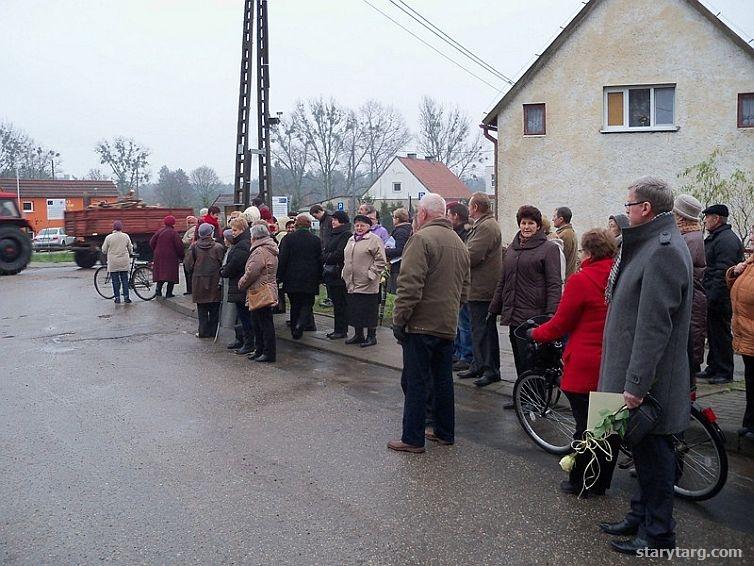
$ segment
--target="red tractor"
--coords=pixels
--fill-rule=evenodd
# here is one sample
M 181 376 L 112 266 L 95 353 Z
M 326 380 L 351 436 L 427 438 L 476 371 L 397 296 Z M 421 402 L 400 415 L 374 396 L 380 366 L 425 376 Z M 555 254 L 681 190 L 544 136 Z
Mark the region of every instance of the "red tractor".
M 15 275 L 24 269 L 30 261 L 32 252 L 31 237 L 33 228 L 29 222 L 23 218 L 18 208 L 18 201 L 15 194 L 0 192 L 0 275 Z

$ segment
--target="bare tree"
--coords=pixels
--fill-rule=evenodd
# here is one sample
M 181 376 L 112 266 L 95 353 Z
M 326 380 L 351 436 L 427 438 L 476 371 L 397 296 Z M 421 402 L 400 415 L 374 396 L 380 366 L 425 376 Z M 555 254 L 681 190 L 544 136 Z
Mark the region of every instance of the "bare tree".
M 372 183 L 383 171 L 389 162 L 411 139 L 411 135 L 406 125 L 404 117 L 393 106 L 386 106 L 374 100 L 368 100 L 359 110 L 359 119 L 363 128 L 363 136 L 367 152 L 368 182 Z
M 57 152 L 50 150 L 39 145 L 23 131 L 15 128 L 11 123 L 0 123 L 0 177 L 15 177 L 17 170 L 20 178 L 37 179 L 47 179 L 51 177 L 55 159 L 60 156 Z
M 369 146 L 367 142 L 367 131 L 364 124 L 354 111 L 348 111 L 346 119 L 343 153 L 343 158 L 345 181 L 347 194 L 351 196 L 355 196 L 357 189 L 357 185 L 363 177 L 362 164 L 367 156 L 369 151 Z
M 150 150 L 143 147 L 131 138 L 117 137 L 110 141 L 106 140 L 98 143 L 95 148 L 100 157 L 100 163 L 110 165 L 116 178 L 116 183 L 120 194 L 124 195 L 130 190 L 135 190 L 137 198 L 139 184 L 147 181 L 149 177 L 147 158 L 150 154 Z
M 311 162 L 311 147 L 303 128 L 292 118 L 282 117 L 280 123 L 271 131 L 272 147 L 272 153 L 275 159 L 274 167 L 282 169 L 285 173 L 284 187 L 291 193 L 294 202 L 302 203 L 305 197 L 304 180 L 308 172 Z M 272 185 L 277 189 L 277 181 Z
M 98 168 L 93 168 L 88 171 L 88 172 L 84 178 L 88 180 L 99 181 L 109 180 L 109 177 Z
M 212 204 L 220 193 L 221 181 L 214 169 L 205 165 L 192 170 L 189 176 L 189 179 L 195 193 L 200 202 L 202 207 L 207 207 Z
M 475 135 L 470 134 L 470 119 L 457 107 L 445 107 L 430 97 L 424 96 L 420 105 L 418 144 L 420 149 L 426 156 L 430 156 L 448 166 L 457 176 L 462 177 L 472 165 L 478 161 L 482 150 L 481 134 L 477 131 Z
M 301 130 L 304 139 L 311 149 L 316 166 L 319 171 L 325 200 L 330 200 L 333 196 L 334 174 L 340 162 L 344 150 L 348 124 L 348 111 L 342 107 L 331 98 L 327 100 L 321 98 L 309 99 L 305 104 L 299 100 L 293 116 L 293 120 Z
M 172 172 L 167 166 L 162 166 L 159 172 L 158 180 L 155 186 L 155 194 L 163 206 L 172 207 L 179 207 L 189 205 L 192 199 L 192 190 L 190 182 L 185 172 L 180 168 Z

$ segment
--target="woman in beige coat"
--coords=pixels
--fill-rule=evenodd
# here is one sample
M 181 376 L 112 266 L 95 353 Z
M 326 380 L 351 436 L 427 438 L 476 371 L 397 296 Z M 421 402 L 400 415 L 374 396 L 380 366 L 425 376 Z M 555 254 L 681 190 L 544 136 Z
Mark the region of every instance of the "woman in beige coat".
M 255 337 L 255 351 L 247 357 L 258 362 L 274 362 L 276 358 L 276 338 L 273 317 L 273 309 L 276 305 L 278 300 L 277 275 L 279 250 L 275 240 L 271 237 L 266 224 L 255 224 L 251 228 L 251 251 L 245 267 L 245 272 L 238 282 L 238 290 L 257 291 L 266 285 L 272 292 L 275 304 L 251 311 L 252 325 Z
M 121 220 L 117 220 L 113 222 L 113 232 L 105 238 L 102 248 L 102 253 L 107 256 L 107 270 L 110 275 L 114 293 L 114 301 L 117 305 L 121 302 L 120 298 L 121 286 L 124 302 L 128 304 L 132 302 L 129 296 L 129 283 L 130 257 L 133 252 L 133 246 L 129 236 L 122 231 L 123 227 Z
M 349 324 L 355 328 L 355 334 L 344 342 L 347 344 L 359 344 L 363 347 L 376 345 L 376 329 L 378 322 L 379 296 L 381 278 L 387 264 L 384 247 L 381 238 L 371 231 L 372 220 L 368 217 L 360 214 L 354 218 L 354 235 L 349 239 L 344 252 L 345 260 L 342 275 L 347 287 L 348 316 Z M 367 338 L 364 337 L 364 327 L 368 329 Z

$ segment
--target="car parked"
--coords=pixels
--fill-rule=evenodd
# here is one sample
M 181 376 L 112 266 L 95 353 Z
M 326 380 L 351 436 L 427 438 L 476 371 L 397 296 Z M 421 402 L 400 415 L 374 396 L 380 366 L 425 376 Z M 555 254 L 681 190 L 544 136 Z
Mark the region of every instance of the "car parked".
M 66 234 L 64 228 L 44 228 L 33 237 L 32 246 L 35 251 L 49 250 L 58 249 L 56 250 L 64 249 L 69 246 L 74 242 L 75 238 Z

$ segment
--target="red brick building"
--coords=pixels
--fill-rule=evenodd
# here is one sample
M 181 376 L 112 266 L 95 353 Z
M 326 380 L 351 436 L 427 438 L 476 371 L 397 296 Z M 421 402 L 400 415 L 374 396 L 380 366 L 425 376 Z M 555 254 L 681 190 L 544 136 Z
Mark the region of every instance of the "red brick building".
M 117 187 L 112 181 L 68 180 L 42 180 L 20 179 L 20 206 L 23 216 L 32 223 L 36 233 L 45 228 L 63 227 L 64 210 L 81 210 L 90 204 L 103 201 L 112 202 L 118 199 Z M 0 192 L 17 193 L 16 178 L 0 178 Z

